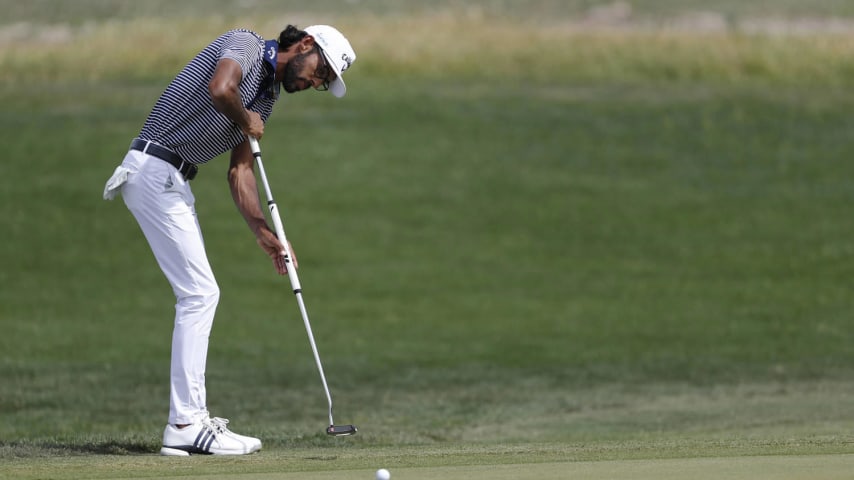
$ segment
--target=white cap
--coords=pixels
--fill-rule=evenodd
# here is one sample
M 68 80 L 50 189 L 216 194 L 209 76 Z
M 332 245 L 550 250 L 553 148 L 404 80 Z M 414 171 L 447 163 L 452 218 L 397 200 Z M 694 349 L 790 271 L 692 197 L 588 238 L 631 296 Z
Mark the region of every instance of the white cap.
M 321 49 L 327 61 L 336 74 L 336 79 L 330 83 L 329 90 L 332 94 L 339 98 L 344 96 L 346 92 L 346 87 L 342 77 L 343 72 L 347 70 L 356 59 L 356 55 L 349 42 L 338 30 L 333 27 L 326 25 L 314 25 L 305 28 L 305 32 L 312 36 L 317 44 Z

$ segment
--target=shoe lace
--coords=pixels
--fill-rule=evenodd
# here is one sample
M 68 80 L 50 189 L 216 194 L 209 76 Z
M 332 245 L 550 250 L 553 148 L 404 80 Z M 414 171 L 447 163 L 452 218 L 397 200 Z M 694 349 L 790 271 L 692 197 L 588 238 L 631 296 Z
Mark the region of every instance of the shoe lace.
M 227 425 L 230 421 L 228 419 L 219 417 L 207 417 L 203 422 L 217 433 L 224 434 L 229 432 Z

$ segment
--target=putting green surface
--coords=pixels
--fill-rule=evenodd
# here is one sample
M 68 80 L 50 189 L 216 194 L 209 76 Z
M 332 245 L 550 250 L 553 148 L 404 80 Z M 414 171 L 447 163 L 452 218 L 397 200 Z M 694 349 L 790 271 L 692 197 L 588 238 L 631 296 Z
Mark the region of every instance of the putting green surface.
M 850 479 L 854 470 L 854 455 L 819 455 L 815 456 L 773 456 L 642 460 L 627 460 L 584 462 L 562 462 L 533 464 L 401 469 L 392 473 L 394 479 L 405 480 L 445 479 L 450 480 L 533 480 L 537 479 L 594 480 L 610 479 L 615 480 L 678 480 L 732 479 L 743 480 Z M 370 472 L 353 472 L 345 477 L 333 475 L 301 476 L 265 476 L 252 478 L 284 479 L 299 478 L 326 479 L 339 478 L 371 478 Z
M 684 479 L 701 480 L 821 480 L 850 479 L 854 470 L 854 454 L 832 455 L 742 456 L 730 457 L 590 461 L 554 461 L 534 463 L 425 467 L 403 467 L 390 469 L 393 480 L 552 480 L 680 480 Z M 150 473 L 137 476 L 120 475 L 109 477 L 94 471 L 92 478 L 113 478 L 140 479 L 155 478 L 176 480 L 190 478 L 219 479 L 238 478 L 242 480 L 369 480 L 374 478 L 375 469 L 366 468 L 325 471 L 242 473 L 231 469 L 226 473 L 217 473 L 203 467 L 202 463 L 216 463 L 221 459 L 194 458 L 189 462 L 185 459 L 159 459 L 151 462 Z M 61 472 L 63 465 L 56 462 L 47 462 L 54 465 L 13 470 L 8 477 L 0 471 L 0 478 L 18 478 L 14 474 L 22 474 L 29 478 L 64 478 Z M 113 458 L 117 469 L 127 465 L 128 459 Z M 171 475 L 167 473 L 170 462 L 181 474 Z M 241 459 L 249 471 L 255 462 L 251 459 Z M 195 472 L 192 466 L 201 467 L 202 472 Z M 74 462 L 66 466 L 75 471 Z
M 818 455 L 814 456 L 773 456 L 642 460 L 627 460 L 584 462 L 555 462 L 531 464 L 487 465 L 458 467 L 402 468 L 391 471 L 393 480 L 425 480 L 432 479 L 455 480 L 540 480 L 544 479 L 581 480 L 686 480 L 718 480 L 722 479 L 741 480 L 810 480 L 851 479 L 854 471 L 854 455 Z M 352 471 L 287 474 L 242 475 L 241 479 L 276 480 L 304 479 L 308 480 L 373 479 L 373 471 L 353 470 Z M 211 476 L 205 478 L 230 478 L 227 476 Z

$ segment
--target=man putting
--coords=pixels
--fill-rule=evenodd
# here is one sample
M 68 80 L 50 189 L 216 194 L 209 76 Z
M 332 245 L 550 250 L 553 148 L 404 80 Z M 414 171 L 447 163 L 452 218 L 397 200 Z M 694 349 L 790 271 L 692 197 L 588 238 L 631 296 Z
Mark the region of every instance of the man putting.
M 161 95 L 122 162 L 105 186 L 104 199 L 113 199 L 118 192 L 140 226 L 177 299 L 172 342 L 170 396 L 170 411 L 160 454 L 183 456 L 194 454 L 244 455 L 261 450 L 261 440 L 229 431 L 225 418 L 211 417 L 207 409 L 205 375 L 208 341 L 219 297 L 219 289 L 206 255 L 189 182 L 196 176 L 199 166 L 230 150 L 228 181 L 234 202 L 279 274 L 287 274 L 282 244 L 268 226 L 259 199 L 254 170 L 254 158 L 246 137 L 261 138 L 281 88 L 289 94 L 311 88 L 328 91 L 340 98 L 346 91 L 342 75 L 357 58 L 348 40 L 332 26 L 316 25 L 301 30 L 289 24 L 277 40 L 264 40 L 259 34 L 241 29 L 227 32 L 208 45 L 182 70 Z

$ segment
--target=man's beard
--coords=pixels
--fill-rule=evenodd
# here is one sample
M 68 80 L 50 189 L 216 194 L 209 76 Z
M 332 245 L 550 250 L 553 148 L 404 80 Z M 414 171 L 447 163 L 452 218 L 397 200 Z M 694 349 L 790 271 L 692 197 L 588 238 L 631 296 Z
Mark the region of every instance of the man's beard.
M 300 78 L 299 76 L 305 63 L 306 58 L 310 52 L 306 53 L 300 54 L 290 60 L 286 65 L 284 70 L 283 79 L 281 83 L 286 92 L 292 93 L 303 90 L 297 86 L 297 82 Z

